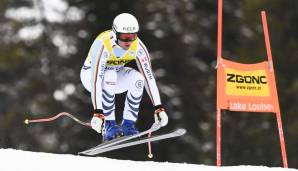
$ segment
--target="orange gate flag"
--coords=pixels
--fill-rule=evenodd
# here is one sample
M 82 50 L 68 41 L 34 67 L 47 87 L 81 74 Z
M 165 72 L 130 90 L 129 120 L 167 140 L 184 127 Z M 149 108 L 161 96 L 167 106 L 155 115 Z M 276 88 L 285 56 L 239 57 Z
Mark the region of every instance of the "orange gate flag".
M 272 112 L 276 113 L 279 111 L 278 98 L 275 93 L 275 85 L 274 72 L 269 71 L 269 63 L 266 61 L 254 64 L 244 64 L 231 61 L 220 58 L 219 63 L 217 70 L 218 84 L 219 82 L 218 88 L 217 103 L 219 108 L 234 111 L 261 112 Z
M 217 54 L 217 98 L 216 121 L 216 162 L 217 166 L 221 166 L 221 110 L 223 109 L 233 111 L 262 112 L 271 112 L 276 114 L 280 143 L 283 165 L 286 169 L 288 166 L 287 156 L 280 110 L 275 79 L 273 63 L 266 16 L 265 10 L 261 12 L 267 56 L 268 61 L 266 61 L 254 64 L 243 64 L 227 60 L 222 57 L 222 24 L 223 0 L 218 0 L 218 11 Z

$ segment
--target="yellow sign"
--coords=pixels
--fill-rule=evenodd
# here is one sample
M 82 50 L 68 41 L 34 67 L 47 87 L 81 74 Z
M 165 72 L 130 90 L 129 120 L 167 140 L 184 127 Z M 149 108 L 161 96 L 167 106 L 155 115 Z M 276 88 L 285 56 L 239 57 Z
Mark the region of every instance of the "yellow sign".
M 225 79 L 226 85 L 226 94 L 236 96 L 262 96 L 260 97 L 270 96 L 269 85 L 268 78 L 266 72 L 266 70 L 262 70 L 244 71 L 227 68 L 225 71 L 226 81 Z

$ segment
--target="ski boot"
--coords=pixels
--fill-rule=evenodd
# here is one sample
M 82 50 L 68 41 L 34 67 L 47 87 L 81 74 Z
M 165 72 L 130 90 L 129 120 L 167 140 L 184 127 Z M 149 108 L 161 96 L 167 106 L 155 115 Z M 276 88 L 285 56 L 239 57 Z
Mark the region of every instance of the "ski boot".
M 103 136 L 103 141 L 109 141 L 116 138 L 121 136 L 123 135 L 121 127 L 117 125 L 116 121 L 114 120 L 107 120 L 106 119 L 104 128 L 105 130 Z
M 135 122 L 133 121 L 124 119 L 122 123 L 122 129 L 124 136 L 135 135 L 133 134 L 138 134 L 139 132 L 135 126 Z

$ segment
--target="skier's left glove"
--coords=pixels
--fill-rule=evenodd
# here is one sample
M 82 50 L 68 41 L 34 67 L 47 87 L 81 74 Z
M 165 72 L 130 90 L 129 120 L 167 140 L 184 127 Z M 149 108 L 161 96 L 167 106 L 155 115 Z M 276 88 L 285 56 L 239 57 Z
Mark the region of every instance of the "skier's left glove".
M 163 128 L 165 126 L 168 124 L 168 117 L 166 113 L 164 108 L 160 107 L 162 108 L 159 108 L 154 111 L 154 115 L 155 123 L 158 123 L 159 122 Z
M 91 120 L 91 125 L 92 129 L 93 129 L 99 133 L 103 132 L 102 131 L 103 126 L 104 122 L 104 115 L 101 113 L 103 113 L 102 110 L 95 110 L 93 116 L 93 118 Z

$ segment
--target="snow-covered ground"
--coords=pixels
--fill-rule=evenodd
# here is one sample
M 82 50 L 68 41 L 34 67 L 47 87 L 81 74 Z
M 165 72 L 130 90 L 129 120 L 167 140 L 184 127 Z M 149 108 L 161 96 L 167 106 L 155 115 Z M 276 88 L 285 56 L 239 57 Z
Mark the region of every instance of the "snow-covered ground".
M 118 160 L 100 157 L 87 157 L 71 155 L 61 154 L 54 154 L 37 152 L 33 152 L 10 149 L 0 149 L 0 171 L 93 171 L 97 170 L 104 171 L 169 171 L 236 171 L 280 171 L 297 171 L 297 169 L 272 168 L 259 166 L 228 166 L 218 167 L 212 166 L 200 165 L 181 163 L 172 163 L 164 162 L 164 163 L 148 161 L 140 161 Z
M 58 171 L 62 170 L 67 171 L 67 170 L 76 171 L 96 171 L 94 170 L 111 171 L 115 170 L 122 171 L 189 171 L 252 171 L 250 170 L 259 171 L 298 171 L 295 169 L 273 168 L 258 166 L 229 166 L 218 167 L 212 166 L 200 165 L 181 163 L 172 163 L 164 162 L 164 163 L 148 161 L 140 161 L 118 160 L 101 157 L 88 157 L 78 156 L 67 154 L 53 154 L 49 153 L 33 152 L 10 149 L 0 149 L 0 171 Z

